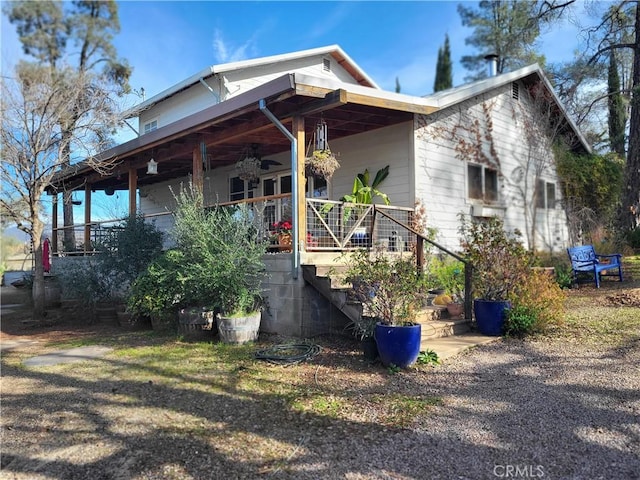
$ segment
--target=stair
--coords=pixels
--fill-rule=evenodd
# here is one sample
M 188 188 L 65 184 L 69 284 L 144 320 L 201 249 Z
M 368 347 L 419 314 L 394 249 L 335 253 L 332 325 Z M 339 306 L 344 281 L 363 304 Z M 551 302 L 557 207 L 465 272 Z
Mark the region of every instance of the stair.
M 310 265 L 302 265 L 303 277 L 305 281 L 311 285 L 324 297 L 347 316 L 351 321 L 357 321 L 363 313 L 362 303 L 352 300 L 349 296 L 350 285 L 343 284 L 338 277 L 340 273 L 345 268 L 337 265 L 308 264 Z M 462 318 L 449 318 L 446 307 L 440 306 L 426 306 L 417 315 L 416 322 L 421 324 L 421 350 L 432 349 L 436 338 L 438 345 L 447 343 L 446 339 L 463 335 L 471 330 L 471 320 Z M 330 276 L 332 271 L 338 274 Z

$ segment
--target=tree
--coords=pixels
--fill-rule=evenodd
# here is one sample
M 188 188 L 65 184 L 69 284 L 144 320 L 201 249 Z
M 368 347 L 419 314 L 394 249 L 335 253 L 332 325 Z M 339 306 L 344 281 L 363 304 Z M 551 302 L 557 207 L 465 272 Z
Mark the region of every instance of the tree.
M 623 56 L 631 52 L 632 64 L 629 89 L 622 88 L 621 93 L 629 92 L 630 98 L 628 145 L 623 186 L 621 193 L 617 224 L 619 231 L 623 234 L 640 226 L 640 6 L 638 1 L 623 0 L 609 8 L 598 25 L 586 30 L 588 40 L 585 50 L 588 65 L 596 65 L 604 58 L 610 58 L 611 53 L 615 53 L 616 57 Z
M 400 93 L 401 91 L 401 87 L 398 76 L 397 78 L 396 76 L 395 83 L 395 93 Z
M 444 46 L 439 48 L 438 53 L 438 57 L 436 69 L 436 75 L 434 85 L 434 92 L 448 89 L 453 86 L 452 69 L 449 38 L 447 33 L 445 36 Z
M 16 68 L 16 78 L 3 77 L 1 87 L 2 91 L 0 141 L 2 145 L 2 161 L 0 165 L 0 179 L 2 190 L 0 205 L 3 217 L 11 218 L 19 228 L 30 236 L 35 262 L 33 294 L 34 302 L 34 318 L 39 318 L 44 309 L 44 281 L 42 255 L 42 238 L 44 230 L 43 196 L 53 177 L 68 161 L 63 152 L 72 150 L 87 156 L 87 163 L 99 171 L 112 167 L 117 160 L 94 159 L 90 154 L 105 149 L 104 127 L 113 124 L 118 120 L 113 115 L 113 107 L 107 87 L 89 73 L 82 74 L 72 70 L 59 71 L 22 64 Z M 65 117 L 71 109 L 75 112 L 74 136 L 67 135 L 62 129 L 60 119 Z
M 458 9 L 463 25 L 473 29 L 473 33 L 465 40 L 466 44 L 474 47 L 480 51 L 479 54 L 462 56 L 461 62 L 465 68 L 471 72 L 467 78 L 473 80 L 485 78 L 487 74 L 484 57 L 488 54 L 498 54 L 497 73 L 502 73 L 536 62 L 544 63 L 544 58 L 536 54 L 536 43 L 542 28 L 558 18 L 562 13 L 574 0 L 556 2 L 555 0 L 537 1 L 503 0 L 482 0 L 476 8 L 460 4 Z
M 557 147 L 555 151 L 555 155 L 558 174 L 561 179 L 561 188 L 568 220 L 569 232 L 569 239 L 572 244 L 577 244 L 584 240 L 592 237 L 594 232 L 609 227 L 619 201 L 624 169 L 624 163 L 621 157 L 611 153 L 604 155 L 595 154 L 579 155 L 572 153 L 566 149 Z
M 116 1 L 112 0 L 104 1 L 90 1 L 76 0 L 70 3 L 48 0 L 35 2 L 31 1 L 20 1 L 8 3 L 6 9 L 11 23 L 15 24 L 23 49 L 24 53 L 36 59 L 32 66 L 48 67 L 57 75 L 62 77 L 71 71 L 79 74 L 82 78 L 94 80 L 93 91 L 99 86 L 110 88 L 115 87 L 115 93 L 120 95 L 129 91 L 128 79 L 131 71 L 126 61 L 118 59 L 112 43 L 113 35 L 120 30 Z M 77 105 L 69 104 L 66 112 L 59 112 L 60 130 L 65 137 L 73 137 L 85 112 L 84 107 L 88 103 L 86 98 L 76 97 Z M 64 192 L 64 226 L 73 226 L 73 210 L 71 200 L 71 192 Z M 72 144 L 72 139 L 64 139 L 65 149 L 58 153 L 65 159 L 60 165 L 68 165 L 72 164 L 71 151 L 68 147 Z M 75 237 L 73 228 L 64 228 L 64 244 L 67 249 L 75 248 Z M 90 71 L 98 75 L 87 75 Z
M 625 147 L 626 109 L 621 91 L 620 79 L 615 51 L 609 51 L 609 57 L 608 80 L 608 114 L 609 137 L 610 147 L 612 151 L 618 154 L 621 158 L 625 158 Z

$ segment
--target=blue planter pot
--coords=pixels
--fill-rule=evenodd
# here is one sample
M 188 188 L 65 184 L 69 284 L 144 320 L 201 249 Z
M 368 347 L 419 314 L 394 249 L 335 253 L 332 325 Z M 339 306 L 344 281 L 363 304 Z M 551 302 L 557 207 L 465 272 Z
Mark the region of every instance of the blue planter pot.
M 480 333 L 490 336 L 498 336 L 502 335 L 506 312 L 510 307 L 509 301 L 491 301 L 478 299 L 474 301 L 474 313 L 477 326 Z
M 415 362 L 420 352 L 421 330 L 421 325 L 419 324 L 404 326 L 389 326 L 378 323 L 375 328 L 375 337 L 378 349 L 379 356 L 384 366 L 394 365 L 401 368 L 406 368 Z

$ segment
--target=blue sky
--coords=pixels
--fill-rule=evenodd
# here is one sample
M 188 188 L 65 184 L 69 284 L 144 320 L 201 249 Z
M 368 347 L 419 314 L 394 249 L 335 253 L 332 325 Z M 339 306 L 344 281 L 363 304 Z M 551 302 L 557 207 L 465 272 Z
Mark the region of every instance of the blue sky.
M 299 2 L 123 1 L 118 3 L 122 31 L 114 41 L 120 56 L 127 59 L 133 67 L 131 84 L 134 89 L 144 88 L 148 98 L 210 65 L 335 44 L 340 45 L 382 88 L 394 91 L 397 76 L 404 94 L 424 95 L 432 92 L 438 48 L 442 45 L 446 33 L 450 37 L 455 85 L 463 83 L 465 72 L 459 64 L 461 55 L 474 52 L 464 45 L 470 30 L 462 26 L 457 10 L 458 1 L 353 1 L 347 2 L 313 1 Z M 577 42 L 574 27 L 569 23 L 544 35 L 542 45 L 548 61 L 555 62 L 571 58 Z M 20 47 L 14 29 L 3 15 L 2 22 L 2 67 L 5 72 L 20 54 Z
M 464 83 L 465 72 L 458 61 L 462 55 L 475 52 L 464 44 L 471 31 L 462 26 L 457 10 L 458 1 L 356 1 L 344 2 L 322 1 L 289 2 L 173 1 L 118 1 L 121 31 L 114 40 L 119 56 L 126 58 L 133 68 L 131 87 L 138 90 L 143 87 L 148 98 L 211 65 L 337 44 L 384 89 L 393 91 L 398 76 L 403 94 L 424 95 L 432 93 L 438 49 L 442 44 L 447 33 L 450 38 L 453 65 L 454 85 Z M 542 36 L 541 45 L 549 63 L 571 59 L 577 44 L 576 29 L 569 21 Z M 11 68 L 21 56 L 21 48 L 14 28 L 3 14 L 2 19 L 2 75 L 10 75 Z M 94 209 L 95 215 L 105 219 L 123 214 L 122 199 L 111 197 Z M 131 138 L 132 131 L 126 130 L 117 139 L 122 142 Z M 128 107 L 141 100 L 132 96 L 127 102 Z

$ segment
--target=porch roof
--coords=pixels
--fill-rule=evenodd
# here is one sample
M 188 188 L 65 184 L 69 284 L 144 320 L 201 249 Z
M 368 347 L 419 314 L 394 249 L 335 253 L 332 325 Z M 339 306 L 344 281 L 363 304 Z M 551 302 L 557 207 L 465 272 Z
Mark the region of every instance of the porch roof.
M 132 168 L 138 171 L 138 187 L 189 175 L 192 169 L 193 151 L 204 142 L 211 157 L 211 168 L 233 164 L 239 160 L 249 144 L 259 144 L 262 158 L 290 150 L 290 142 L 259 108 L 259 101 L 264 99 L 269 110 L 291 131 L 293 116 L 305 117 L 306 138 L 310 138 L 320 117 L 328 124 L 331 140 L 412 120 L 414 113 L 430 114 L 439 109 L 431 99 L 398 94 L 364 86 L 343 83 L 291 72 L 244 93 L 98 154 L 97 160 L 117 160 L 118 164 L 109 176 L 99 175 L 85 160 L 60 172 L 49 187 L 49 191 L 76 189 L 88 182 L 93 190 L 126 190 L 128 186 L 127 171 Z M 146 175 L 146 164 L 153 157 L 159 164 L 158 175 Z

